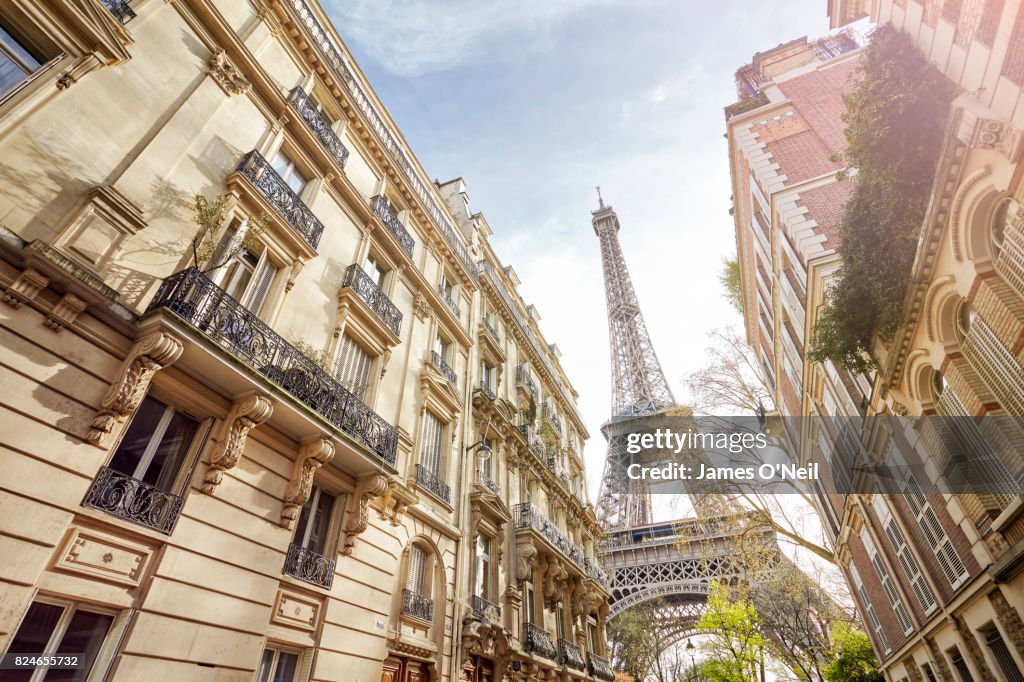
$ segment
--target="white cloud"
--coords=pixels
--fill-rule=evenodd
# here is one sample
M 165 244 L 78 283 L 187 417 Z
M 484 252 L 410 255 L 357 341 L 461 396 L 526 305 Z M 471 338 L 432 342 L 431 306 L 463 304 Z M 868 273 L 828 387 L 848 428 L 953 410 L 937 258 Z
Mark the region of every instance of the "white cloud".
M 329 0 L 325 5 L 344 35 L 360 43 L 366 51 L 389 71 L 399 76 L 415 76 L 444 70 L 464 64 L 478 62 L 498 37 L 516 36 L 516 50 L 542 51 L 551 48 L 551 30 L 571 16 L 594 7 L 633 3 L 628 0 L 521 0 L 517 2 L 480 2 L 476 0 L 436 0 L 431 2 L 404 0 Z

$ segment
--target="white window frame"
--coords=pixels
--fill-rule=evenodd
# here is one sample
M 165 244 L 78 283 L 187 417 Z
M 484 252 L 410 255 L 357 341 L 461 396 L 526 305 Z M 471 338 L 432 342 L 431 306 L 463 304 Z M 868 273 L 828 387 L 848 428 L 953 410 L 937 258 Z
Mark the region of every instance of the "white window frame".
M 860 597 L 864 611 L 875 633 L 877 642 L 881 645 L 884 653 L 890 653 L 891 647 L 885 635 L 884 631 L 875 611 L 872 602 L 869 597 L 855 565 L 851 562 L 848 567 L 849 572 L 856 591 Z
M 872 505 L 900 563 L 923 610 L 925 615 L 931 614 L 937 607 L 937 603 L 930 587 L 924 577 L 903 532 L 891 511 L 886 501 L 880 493 L 876 493 L 872 500 Z
M 262 658 L 264 653 L 269 650 L 274 652 L 268 679 L 273 682 L 280 660 L 281 653 L 297 656 L 297 662 L 295 672 L 291 682 L 302 682 L 308 678 L 308 650 L 292 646 L 280 644 L 276 642 L 266 641 L 260 655 L 260 665 L 262 665 Z M 261 671 L 258 665 L 256 673 L 256 680 Z
M 865 526 L 861 532 L 860 536 L 885 594 L 904 633 L 909 634 L 913 631 L 914 626 L 909 614 L 900 596 L 895 582 L 889 572 L 879 551 Z

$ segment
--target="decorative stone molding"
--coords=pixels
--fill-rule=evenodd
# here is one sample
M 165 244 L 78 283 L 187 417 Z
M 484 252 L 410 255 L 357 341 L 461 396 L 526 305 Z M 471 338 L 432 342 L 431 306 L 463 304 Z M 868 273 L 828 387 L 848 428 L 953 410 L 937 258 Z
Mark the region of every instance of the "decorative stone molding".
M 414 506 L 419 502 L 419 497 L 413 490 L 403 485 L 396 480 L 389 480 L 387 490 L 383 496 L 379 515 L 381 519 L 389 521 L 392 526 L 398 526 L 409 507 Z
M 218 48 L 213 53 L 208 63 L 208 73 L 229 96 L 246 94 L 251 88 L 251 84 L 234 65 L 222 48 Z
M 49 279 L 35 269 L 28 267 L 20 273 L 15 280 L 0 297 L 3 302 L 15 308 L 34 299 L 49 283 Z
M 997 119 L 978 119 L 975 126 L 973 138 L 971 142 L 972 147 L 983 149 L 993 149 L 1000 152 L 1009 159 L 1011 163 L 1016 163 L 1020 156 L 1022 137 L 1022 131 L 1008 125 Z
M 57 303 L 44 321 L 45 326 L 56 332 L 60 331 L 65 327 L 71 325 L 74 321 L 86 308 L 88 303 L 80 298 L 71 293 L 67 293 Z
M 417 293 L 414 299 L 413 306 L 413 311 L 416 318 L 422 322 L 428 322 L 433 316 L 433 312 L 430 303 L 421 293 Z
M 967 649 L 967 652 L 980 676 L 981 682 L 997 682 L 997 678 L 993 674 L 988 666 L 976 637 L 973 632 L 967 625 L 961 616 L 953 614 L 949 617 L 956 628 L 957 632 Z
M 99 447 L 106 447 L 108 438 L 115 428 L 137 409 L 145 395 L 155 373 L 176 361 L 183 351 L 183 343 L 167 333 L 158 331 L 137 341 L 124 360 L 118 375 L 101 401 L 101 408 L 93 420 L 85 441 Z
M 302 508 L 309 499 L 312 489 L 315 471 L 333 459 L 335 452 L 334 443 L 330 440 L 322 437 L 302 446 L 293 468 L 293 472 L 285 493 L 285 503 L 281 513 L 280 526 L 291 530 Z
M 348 556 L 352 554 L 356 538 L 366 530 L 368 523 L 368 506 L 371 499 L 382 496 L 388 490 L 388 479 L 381 474 L 371 474 L 358 479 L 355 491 L 347 499 L 341 554 Z
M 988 596 L 989 601 L 993 605 L 996 615 L 1008 638 L 1013 644 L 1018 654 L 1024 656 L 1024 624 L 1018 611 L 1008 601 L 1000 588 L 996 587 Z
M 304 630 L 315 630 L 322 604 L 319 600 L 312 599 L 305 595 L 285 590 L 280 588 L 277 594 L 273 613 L 271 617 L 271 621 L 278 624 Z
M 137 587 L 140 583 L 153 551 L 149 547 L 91 529 L 73 527 L 72 532 L 55 560 L 54 568 L 117 583 L 131 587 Z
M 508 659 L 511 636 L 511 632 L 496 622 L 491 621 L 471 611 L 463 618 L 461 639 L 462 643 L 461 664 L 465 665 L 471 654 L 481 655 L 496 659 L 497 663 Z
M 226 418 L 221 425 L 219 443 L 211 458 L 210 466 L 204 477 L 202 491 L 206 494 L 213 494 L 223 478 L 223 472 L 234 467 L 240 459 L 250 430 L 268 420 L 273 411 L 273 404 L 265 394 L 254 394 L 236 401 L 232 406 Z
M 537 565 L 537 548 L 531 543 L 526 543 L 518 546 L 516 560 L 516 576 L 519 581 L 523 581 L 532 580 L 533 572 Z

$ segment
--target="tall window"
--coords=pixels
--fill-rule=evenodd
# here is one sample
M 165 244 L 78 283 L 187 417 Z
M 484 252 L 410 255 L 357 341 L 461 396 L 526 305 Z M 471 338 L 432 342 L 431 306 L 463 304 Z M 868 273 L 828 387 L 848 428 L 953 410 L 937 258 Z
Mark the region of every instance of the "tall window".
M 308 182 L 308 178 L 300 171 L 293 160 L 283 151 L 279 149 L 274 156 L 271 163 L 272 167 L 291 189 L 299 196 Z
M 14 88 L 39 68 L 46 60 L 45 55 L 24 38 L 5 17 L 0 16 L 0 97 Z
M 212 273 L 212 280 L 229 295 L 255 314 L 259 314 L 265 302 L 274 279 L 279 269 L 270 259 L 266 249 L 259 255 L 243 245 L 249 227 L 247 221 L 242 221 L 229 227 L 216 247 L 211 262 L 216 268 Z
M 963 657 L 958 647 L 954 647 L 948 651 L 953 668 L 957 671 L 960 682 L 974 682 L 974 678 Z
M 892 607 L 898 621 L 903 631 L 908 634 L 913 628 L 908 612 L 903 604 L 892 578 L 876 547 L 866 527 L 862 531 L 860 536 L 884 591 Z
M 892 514 L 887 503 L 881 494 L 874 494 L 872 501 L 873 507 L 898 558 L 917 598 L 926 615 L 936 608 L 936 603 L 932 592 L 921 572 L 917 562 L 895 518 Z
M 475 577 L 474 594 L 486 600 L 491 600 L 491 538 L 480 533 L 476 538 Z
M 1024 682 L 1024 678 L 1017 664 L 1009 650 L 998 629 L 991 625 L 991 630 L 984 635 L 985 641 L 993 655 L 998 667 L 1003 674 L 1007 682 Z
M 536 624 L 535 596 L 535 592 L 532 584 L 527 584 L 525 591 L 525 597 L 524 602 L 525 612 L 524 614 L 525 622 L 532 624 Z
M 338 353 L 335 375 L 342 385 L 357 397 L 363 399 L 368 389 L 370 369 L 372 360 L 369 354 L 365 351 L 350 337 L 345 335 Z
M 377 286 L 383 290 L 384 280 L 387 270 L 372 256 L 368 256 L 364 264 L 364 271 Z
M 198 428 L 198 421 L 151 396 L 147 396 L 143 401 L 113 456 L 109 464 L 109 468 L 165 491 L 171 491 Z
M 423 435 L 421 440 L 420 457 L 420 464 L 428 471 L 436 476 L 440 476 L 442 461 L 442 448 L 444 425 L 429 411 L 424 413 Z
M 426 562 L 427 556 L 425 551 L 417 545 L 411 545 L 409 551 L 409 558 L 406 579 L 406 589 L 418 595 L 424 596 L 428 596 L 427 583 L 427 567 Z
M 852 562 L 848 567 L 850 576 L 872 629 L 876 637 L 876 642 L 882 649 L 884 653 L 888 653 L 891 649 L 876 613 L 873 604 L 866 590 L 855 565 Z
M 274 647 L 268 647 L 263 652 L 256 678 L 256 682 L 296 682 L 299 666 L 300 657 L 298 653 L 281 650 Z
M 479 472 L 485 479 L 493 481 L 493 461 L 495 456 L 494 451 L 494 445 L 491 440 L 486 437 L 482 437 L 481 442 L 480 449 L 487 448 L 491 450 L 492 456 L 479 460 Z
M 434 350 L 443 362 L 450 365 L 450 355 L 451 343 L 438 336 L 435 340 Z
M 12 640 L 7 654 L 53 655 L 74 654 L 79 656 L 80 666 L 73 670 L 4 670 L 2 677 L 6 682 L 41 682 L 45 679 L 61 682 L 84 682 L 90 675 L 102 646 L 110 631 L 114 620 L 114 615 L 92 607 L 46 599 L 33 601 Z
M 311 552 L 322 555 L 326 554 L 333 511 L 336 497 L 317 486 L 313 486 L 309 499 L 303 507 L 296 528 L 294 543 Z
M 483 387 L 493 394 L 497 393 L 497 372 L 496 368 L 485 361 L 481 361 L 481 382 Z

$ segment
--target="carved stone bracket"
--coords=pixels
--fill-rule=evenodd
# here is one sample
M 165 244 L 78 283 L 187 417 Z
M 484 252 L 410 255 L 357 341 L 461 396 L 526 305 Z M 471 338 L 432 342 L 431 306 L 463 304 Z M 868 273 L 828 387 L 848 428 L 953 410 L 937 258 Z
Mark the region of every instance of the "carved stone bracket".
M 533 572 L 537 564 L 537 548 L 531 543 L 518 545 L 516 560 L 516 576 L 519 581 L 523 581 L 532 580 Z
M 984 149 L 993 149 L 1002 153 L 1012 162 L 1016 163 L 1021 154 L 1022 131 L 1008 125 L 997 119 L 978 119 L 976 125 L 972 141 L 972 146 Z
M 341 554 L 348 556 L 352 554 L 356 538 L 366 530 L 368 523 L 368 506 L 371 499 L 382 496 L 388 490 L 388 480 L 385 476 L 378 474 L 370 474 L 358 479 L 355 491 L 348 497 L 344 523 Z
M 389 480 L 387 489 L 383 495 L 380 512 L 380 519 L 389 521 L 392 526 L 398 526 L 409 507 L 414 506 L 419 502 L 419 497 L 414 491 L 395 480 Z
M 155 373 L 176 361 L 183 351 L 183 343 L 165 332 L 156 332 L 137 341 L 124 360 L 118 375 L 101 401 L 101 408 L 92 422 L 85 440 L 98 447 L 106 447 L 108 439 L 114 428 L 134 412 L 144 398 Z
M 43 289 L 48 285 L 49 279 L 35 269 L 29 267 L 22 271 L 16 279 L 0 297 L 3 302 L 15 308 L 19 307 L 23 303 L 33 300 L 38 294 Z
M 294 465 L 292 475 L 285 493 L 284 504 L 281 515 L 280 524 L 283 528 L 292 529 L 301 510 L 308 500 L 312 491 L 313 481 L 316 470 L 333 459 L 335 452 L 334 444 L 331 440 L 321 437 L 302 446 Z
M 234 467 L 240 459 L 250 430 L 269 419 L 273 411 L 273 403 L 265 394 L 253 394 L 235 402 L 221 426 L 219 442 L 211 458 L 210 466 L 205 475 L 201 490 L 207 494 L 213 494 L 223 477 L 223 472 Z
M 416 318 L 422 322 L 426 322 L 432 318 L 433 312 L 429 302 L 421 293 L 417 293 L 413 303 L 414 307 L 413 311 Z
M 471 654 L 487 656 L 495 659 L 499 663 L 507 660 L 509 654 L 511 635 L 509 631 L 498 623 L 482 617 L 471 611 L 463 619 L 461 636 L 462 644 L 462 665 L 468 661 Z
M 66 293 L 58 302 L 50 312 L 44 322 L 45 326 L 57 333 L 67 326 L 71 325 L 74 321 L 86 308 L 88 303 L 72 293 Z
M 246 94 L 251 88 L 251 84 L 231 62 L 223 49 L 218 48 L 212 55 L 208 64 L 208 73 L 229 96 Z

